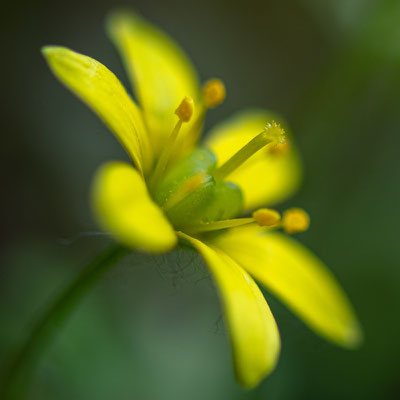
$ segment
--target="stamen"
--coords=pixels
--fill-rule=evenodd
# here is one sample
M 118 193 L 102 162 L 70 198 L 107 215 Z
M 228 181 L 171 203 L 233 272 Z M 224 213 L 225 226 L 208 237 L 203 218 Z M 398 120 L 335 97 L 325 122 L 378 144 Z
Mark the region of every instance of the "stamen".
M 172 132 L 165 147 L 164 148 L 159 158 L 150 181 L 150 186 L 153 187 L 155 186 L 160 178 L 163 174 L 174 151 L 176 145 L 176 141 L 183 122 L 188 123 L 193 115 L 194 107 L 194 103 L 193 98 L 185 97 L 175 111 L 175 113 L 179 119 Z
M 225 100 L 226 94 L 226 90 L 224 85 L 222 81 L 218 79 L 212 79 L 207 81 L 203 88 L 203 97 L 204 103 L 207 108 L 213 108 L 217 106 Z
M 288 234 L 292 234 L 304 231 L 308 229 L 310 223 L 310 219 L 308 214 L 303 210 L 299 208 L 293 208 L 285 211 L 283 215 L 282 224 L 284 231 Z
M 279 124 L 273 121 L 272 123 L 268 123 L 263 131 L 255 137 L 243 147 L 214 172 L 214 177 L 216 181 L 220 181 L 224 179 L 240 166 L 248 159 L 265 146 L 272 143 L 277 144 L 282 144 L 286 143 L 285 138 L 285 133 Z
M 180 145 L 182 145 L 185 152 L 193 147 L 194 147 L 199 140 L 202 129 L 204 122 L 207 110 L 206 106 L 203 103 L 192 125 L 188 131 L 180 139 Z
M 261 226 L 266 226 L 268 227 L 276 225 L 280 222 L 281 218 L 281 217 L 278 211 L 271 209 L 264 208 L 262 209 L 256 210 L 252 215 L 255 221 Z
M 211 176 L 203 172 L 204 173 L 199 173 L 192 176 L 180 187 L 178 191 L 173 194 L 162 206 L 163 209 L 166 210 L 170 209 L 176 205 L 188 195 L 193 192 L 197 189 L 209 182 L 212 178 Z
M 263 208 L 258 210 L 253 213 L 252 217 L 246 218 L 241 218 L 222 220 L 202 223 L 190 225 L 186 230 L 192 233 L 198 233 L 207 232 L 231 228 L 239 227 L 245 225 L 254 224 L 258 224 L 259 226 L 268 227 L 278 226 L 280 219 L 280 215 L 276 210 Z
M 209 108 L 214 108 L 224 101 L 226 95 L 226 91 L 224 83 L 218 79 L 211 79 L 204 84 L 203 89 L 203 99 L 200 111 L 198 112 L 197 116 L 190 129 L 181 139 L 180 141 L 183 147 L 183 152 L 184 152 L 196 145 L 199 140 L 206 114 Z
M 190 225 L 185 231 L 192 233 L 197 233 L 208 232 L 213 231 L 241 226 L 254 223 L 254 218 L 238 218 L 236 219 L 232 219 L 201 223 L 197 224 Z
M 282 219 L 278 211 L 273 209 L 261 208 L 252 213 L 252 217 L 231 219 L 200 223 L 191 225 L 185 228 L 185 232 L 189 232 L 191 234 L 195 234 L 215 231 L 224 229 L 240 227 L 246 225 L 256 225 L 269 228 L 268 231 L 283 228 L 287 234 L 291 234 L 304 231 L 309 227 L 310 220 L 308 214 L 303 210 L 298 208 L 294 208 L 286 210 Z

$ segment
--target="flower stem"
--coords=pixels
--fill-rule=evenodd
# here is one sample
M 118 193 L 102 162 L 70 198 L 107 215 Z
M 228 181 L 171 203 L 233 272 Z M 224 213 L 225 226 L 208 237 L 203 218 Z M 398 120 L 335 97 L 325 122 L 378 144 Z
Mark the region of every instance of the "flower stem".
M 120 245 L 113 245 L 98 256 L 84 268 L 77 278 L 71 282 L 69 286 L 62 292 L 39 320 L 23 345 L 12 361 L 5 379 L 2 390 L 0 390 L 0 398 L 4 400 L 13 400 L 22 399 L 26 396 L 29 386 L 29 382 L 42 353 L 49 344 L 56 334 L 58 330 L 62 329 L 62 325 L 77 307 L 84 296 L 99 280 L 111 267 L 117 261 L 122 257 L 132 251 Z

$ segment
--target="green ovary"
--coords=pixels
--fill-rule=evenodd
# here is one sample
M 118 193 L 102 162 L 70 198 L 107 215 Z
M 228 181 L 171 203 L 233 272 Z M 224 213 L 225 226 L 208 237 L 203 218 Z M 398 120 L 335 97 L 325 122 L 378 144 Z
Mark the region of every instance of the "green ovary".
M 232 182 L 215 181 L 213 174 L 216 169 L 217 159 L 214 153 L 206 148 L 198 148 L 169 168 L 164 177 L 152 192 L 153 198 L 164 210 L 168 218 L 177 229 L 183 229 L 193 224 L 233 218 L 239 214 L 243 207 L 243 197 L 241 189 Z

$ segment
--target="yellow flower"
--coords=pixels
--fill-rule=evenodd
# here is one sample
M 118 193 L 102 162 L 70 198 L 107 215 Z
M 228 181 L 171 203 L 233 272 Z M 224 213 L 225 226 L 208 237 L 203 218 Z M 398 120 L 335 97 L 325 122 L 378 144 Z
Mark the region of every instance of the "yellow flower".
M 308 214 L 299 209 L 287 210 L 282 220 L 275 210 L 259 209 L 248 218 L 235 218 L 241 213 L 247 213 L 267 204 L 272 204 L 292 194 L 298 186 L 301 175 L 299 159 L 291 138 L 287 141 L 283 127 L 272 121 L 277 117 L 268 111 L 254 110 L 238 114 L 212 130 L 201 148 L 198 143 L 206 111 L 222 102 L 225 96 L 225 87 L 219 79 L 210 80 L 201 89 L 193 67 L 179 47 L 162 32 L 135 14 L 118 12 L 108 20 L 108 32 L 121 53 L 140 106 L 136 105 L 114 74 L 98 61 L 63 47 L 49 46 L 42 50 L 55 76 L 95 111 L 115 135 L 132 159 L 133 165 L 123 162 L 110 162 L 100 167 L 94 180 L 92 196 L 94 210 L 100 225 L 125 246 L 149 252 L 160 253 L 170 251 L 180 242 L 190 246 L 199 252 L 209 269 L 219 291 L 230 333 L 236 375 L 242 386 L 253 387 L 274 369 L 280 352 L 280 337 L 275 321 L 261 292 L 253 280 L 252 276 L 278 297 L 315 331 L 335 343 L 347 347 L 354 347 L 361 341 L 361 330 L 347 298 L 332 275 L 318 258 L 300 244 L 276 230 L 282 228 L 289 234 L 308 228 Z

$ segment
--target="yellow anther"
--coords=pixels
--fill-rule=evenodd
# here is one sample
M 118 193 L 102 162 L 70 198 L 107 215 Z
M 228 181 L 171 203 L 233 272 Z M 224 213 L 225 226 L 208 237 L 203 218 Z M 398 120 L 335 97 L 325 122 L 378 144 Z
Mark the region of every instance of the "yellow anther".
M 282 225 L 286 233 L 291 234 L 304 231 L 308 229 L 310 223 L 310 219 L 308 214 L 303 210 L 299 208 L 293 208 L 285 211 L 283 215 Z
M 255 220 L 260 226 L 273 226 L 277 224 L 280 221 L 281 217 L 278 211 L 271 209 L 264 208 L 254 211 L 252 215 L 252 216 Z
M 179 118 L 181 121 L 185 122 L 189 122 L 193 114 L 194 110 L 194 102 L 192 98 L 186 97 L 185 97 L 175 111 L 175 113 Z
M 203 91 L 203 97 L 204 103 L 207 108 L 213 108 L 217 106 L 224 101 L 226 94 L 225 86 L 221 80 L 217 79 L 211 79 L 204 84 Z

